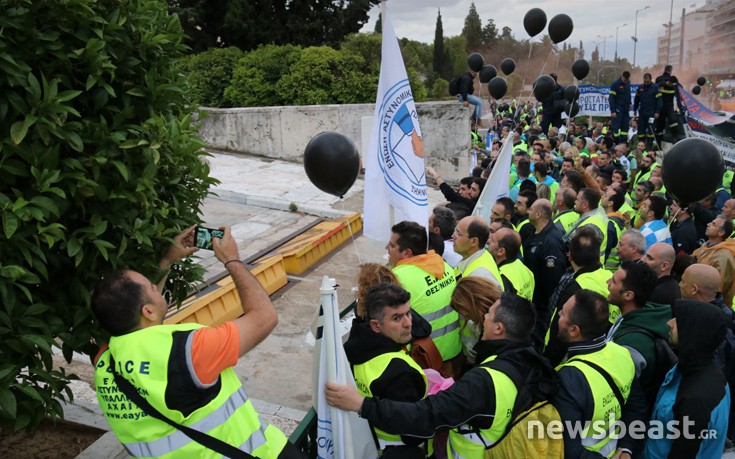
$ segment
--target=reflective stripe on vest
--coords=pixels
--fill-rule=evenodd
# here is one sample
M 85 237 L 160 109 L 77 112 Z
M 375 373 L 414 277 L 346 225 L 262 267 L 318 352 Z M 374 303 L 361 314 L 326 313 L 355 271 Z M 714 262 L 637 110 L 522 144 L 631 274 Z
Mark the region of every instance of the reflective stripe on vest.
M 481 367 L 490 374 L 493 382 L 496 399 L 495 410 L 492 414 L 493 420 L 491 427 L 477 431 L 468 425 L 464 425 L 450 430 L 447 450 L 452 453 L 452 457 L 472 459 L 484 456 L 485 450 L 497 442 L 505 432 L 507 426 L 511 421 L 513 409 L 518 390 L 513 382 L 507 375 L 500 371 L 485 367 Z M 483 364 L 494 360 L 498 357 L 494 355 L 484 360 Z M 490 417 L 489 413 L 483 416 Z
M 372 383 L 382 375 L 393 360 L 396 359 L 403 361 L 417 373 L 422 376 L 424 383 L 424 393 L 422 398 L 426 398 L 426 391 L 428 387 L 428 380 L 425 374 L 418 364 L 409 356 L 405 352 L 399 351 L 394 352 L 388 352 L 378 355 L 364 363 L 353 366 L 354 377 L 358 391 L 362 397 L 374 397 L 371 388 Z M 401 446 L 405 444 L 401 439 L 400 435 L 390 434 L 381 430 L 371 426 L 378 440 L 381 451 L 388 446 Z
M 608 257 L 605 261 L 605 267 L 608 271 L 615 272 L 619 267 L 621 263 L 619 257 L 617 244 L 611 248 L 610 253 Z M 616 234 L 616 239 L 619 243 L 622 232 L 622 228 L 617 221 L 613 218 L 609 218 L 608 225 L 613 224 Z
M 440 279 L 435 278 L 424 270 L 414 265 L 408 264 L 402 264 L 395 267 L 393 271 L 401 284 L 411 295 L 411 307 L 431 324 L 432 330 L 431 336 L 441 355 L 443 360 L 448 360 L 458 355 L 461 351 L 462 347 L 458 329 L 459 315 L 450 306 L 452 294 L 456 285 L 453 268 L 444 261 L 444 276 Z
M 215 391 L 207 401 L 185 413 L 176 406 L 170 406 L 166 397 L 169 387 L 168 361 L 173 353 L 191 356 L 189 345 L 193 339 L 174 341 L 175 333 L 192 333 L 203 326 L 195 324 L 180 324 L 149 327 L 110 339 L 109 349 L 102 353 L 95 365 L 95 382 L 100 405 L 117 437 L 131 455 L 148 457 L 153 456 L 168 458 L 190 457 L 207 458 L 219 457 L 215 452 L 204 447 L 169 425 L 144 413 L 121 392 L 111 376 L 110 356 L 114 355 L 120 373 L 133 384 L 149 403 L 164 415 L 180 424 L 195 428 L 258 457 L 275 457 L 282 451 L 287 441 L 285 435 L 276 428 L 262 421 L 253 407 L 233 369 L 229 367 L 220 373 L 218 385 L 203 386 L 192 377 L 193 384 Z
M 163 438 L 149 442 L 127 443 L 122 444 L 130 454 L 136 457 L 145 457 L 162 456 L 178 449 L 193 441 L 192 439 L 179 430 Z M 189 425 L 192 429 L 207 432 L 225 423 L 241 407 L 247 403 L 248 397 L 241 388 L 230 396 L 226 402 L 216 410 L 203 419 L 193 424 Z M 265 430 L 268 426 L 261 423 L 260 428 L 254 432 L 239 448 L 245 451 L 252 452 L 266 443 Z
M 594 363 L 606 371 L 612 378 L 623 396 L 624 401 L 627 401 L 635 374 L 635 365 L 628 349 L 609 341 L 605 347 L 594 353 L 575 356 L 556 368 L 559 370 L 566 366 L 572 366 L 582 372 L 589 385 L 594 403 L 593 415 L 589 426 L 581 432 L 581 441 L 584 448 L 590 451 L 597 452 L 607 457 L 611 457 L 615 452 L 617 445 L 617 440 L 613 437 L 618 434 L 618 430 L 614 428 L 614 422 L 621 419 L 622 408 L 605 378 L 598 371 L 587 364 L 576 360 L 584 360 Z M 603 430 L 608 433 L 603 436 L 593 436 L 591 430 L 593 425 L 602 426 L 592 429 L 598 431 Z

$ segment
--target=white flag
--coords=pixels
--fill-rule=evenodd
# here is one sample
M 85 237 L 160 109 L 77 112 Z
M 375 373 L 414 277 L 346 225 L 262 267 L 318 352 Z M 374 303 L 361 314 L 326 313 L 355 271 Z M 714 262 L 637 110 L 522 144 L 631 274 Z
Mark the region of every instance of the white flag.
M 368 422 L 353 412 L 348 412 L 329 406 L 326 401 L 325 386 L 327 381 L 345 384 L 355 385 L 352 373 L 342 345 L 342 337 L 338 311 L 339 307 L 334 280 L 325 276 L 320 287 L 321 299 L 320 315 L 317 321 L 314 372 L 312 380 L 316 380 L 313 390 L 313 404 L 317 413 L 317 434 L 318 458 L 323 459 L 374 459 L 379 455 Z
M 391 223 L 410 220 L 426 226 L 428 221 L 428 206 L 422 137 L 412 93 L 399 47 L 390 18 L 387 14 L 383 14 L 382 56 L 380 77 L 369 150 L 365 156 L 364 233 L 369 238 L 382 241 L 389 240 L 391 233 Z M 390 214 L 392 206 L 395 213 L 393 221 Z
M 473 215 L 480 216 L 489 223 L 493 205 L 498 198 L 508 196 L 509 187 L 511 161 L 513 157 L 513 138 L 512 134 L 506 137 L 493 169 L 473 211 Z

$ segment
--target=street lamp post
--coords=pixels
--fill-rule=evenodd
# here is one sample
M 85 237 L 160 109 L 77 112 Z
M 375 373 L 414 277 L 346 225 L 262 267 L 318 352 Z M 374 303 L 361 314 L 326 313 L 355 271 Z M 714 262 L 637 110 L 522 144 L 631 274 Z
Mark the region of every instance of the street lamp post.
M 629 24 L 626 23 L 625 24 L 618 26 L 616 26 L 616 32 L 615 39 L 616 37 L 615 46 L 615 62 L 617 62 L 618 58 L 618 34 L 619 28 L 625 27 Z
M 638 38 L 637 37 L 637 22 L 638 14 L 639 12 L 647 9 L 651 7 L 649 6 L 644 6 L 646 7 L 636 10 L 635 15 L 635 27 L 634 34 L 631 38 L 633 39 L 634 43 L 633 68 L 634 66 L 635 68 L 636 56 L 636 50 Z
M 604 61 L 606 57 L 606 41 L 608 38 L 612 38 L 612 34 L 611 36 L 605 36 L 597 35 L 597 37 L 602 39 L 603 41 L 603 58 L 602 60 Z

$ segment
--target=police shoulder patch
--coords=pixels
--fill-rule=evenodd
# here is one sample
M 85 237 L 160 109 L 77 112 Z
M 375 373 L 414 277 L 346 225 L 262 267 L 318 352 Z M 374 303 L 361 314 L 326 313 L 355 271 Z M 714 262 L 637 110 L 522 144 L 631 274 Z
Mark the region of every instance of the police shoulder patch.
M 556 257 L 554 256 L 550 256 L 546 258 L 546 266 L 547 268 L 551 268 L 555 267 L 556 259 Z

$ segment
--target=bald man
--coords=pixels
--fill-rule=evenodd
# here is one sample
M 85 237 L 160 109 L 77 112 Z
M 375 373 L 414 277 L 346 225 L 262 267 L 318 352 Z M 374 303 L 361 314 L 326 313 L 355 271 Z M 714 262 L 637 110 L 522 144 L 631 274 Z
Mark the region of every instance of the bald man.
M 656 274 L 658 278 L 654 291 L 649 300 L 651 302 L 673 306 L 674 301 L 681 298 L 681 294 L 679 284 L 675 278 L 670 274 L 676 257 L 675 250 L 671 244 L 660 242 L 652 245 L 642 259 Z
M 719 271 L 715 268 L 706 264 L 696 263 L 691 265 L 685 270 L 679 283 L 680 290 L 682 298 L 706 302 L 714 302 L 720 289 L 721 280 Z
M 494 259 L 485 249 L 490 233 L 489 225 L 480 216 L 468 216 L 459 221 L 452 237 L 455 252 L 463 257 L 454 271 L 457 278 L 470 276 L 481 277 L 493 281 L 502 291 L 503 287 L 499 270 Z

